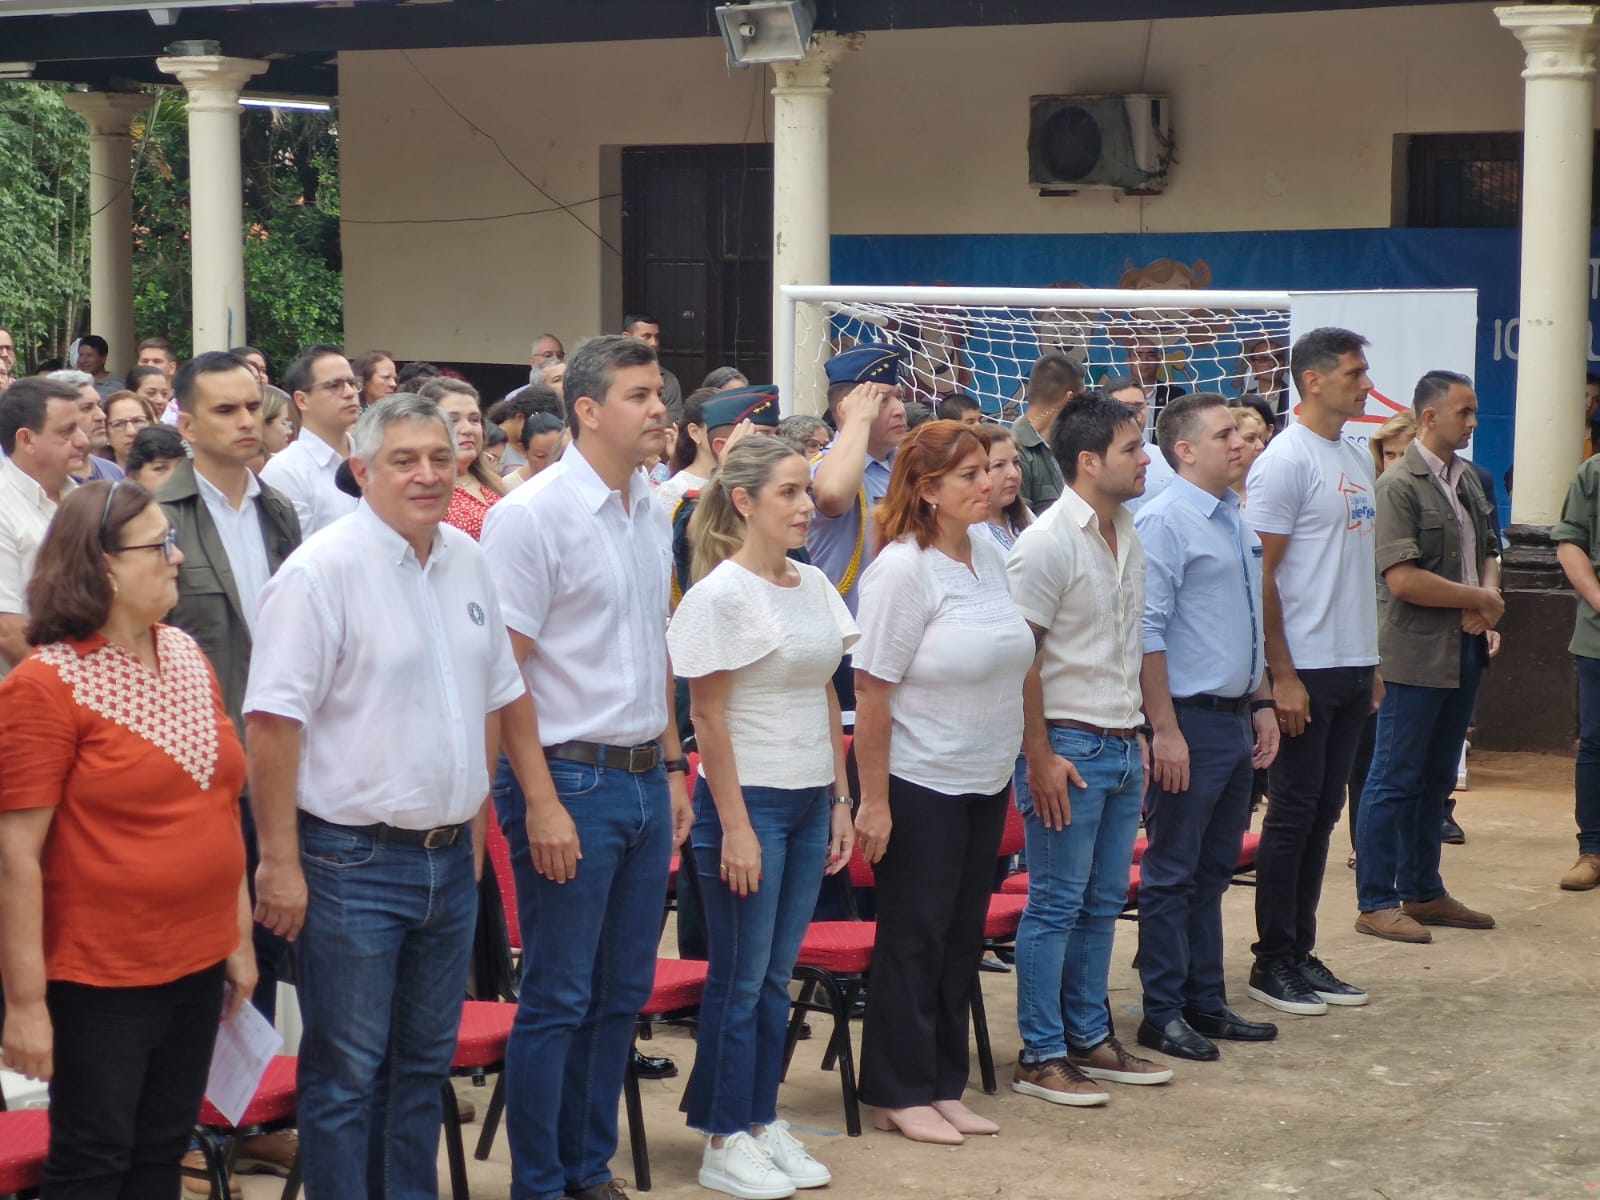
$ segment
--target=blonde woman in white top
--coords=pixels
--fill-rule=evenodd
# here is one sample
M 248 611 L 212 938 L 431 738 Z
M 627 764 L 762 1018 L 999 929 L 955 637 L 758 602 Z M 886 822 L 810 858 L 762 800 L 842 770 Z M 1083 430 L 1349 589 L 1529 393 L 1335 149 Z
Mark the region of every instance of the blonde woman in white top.
M 813 509 L 807 461 L 776 438 L 750 438 L 729 449 L 704 489 L 689 528 L 695 578 L 672 618 L 667 640 L 676 674 L 689 680 L 692 712 L 704 773 L 695 788 L 692 840 L 708 932 L 710 967 L 686 1102 L 689 1125 L 708 1135 L 699 1180 L 702 1186 L 751 1200 L 775 1199 L 830 1182 L 831 1175 L 789 1131 L 776 1112 L 792 971 L 824 874 L 844 868 L 854 847 L 839 709 L 830 678 L 858 637 L 856 625 L 822 571 L 786 557 L 804 544 Z

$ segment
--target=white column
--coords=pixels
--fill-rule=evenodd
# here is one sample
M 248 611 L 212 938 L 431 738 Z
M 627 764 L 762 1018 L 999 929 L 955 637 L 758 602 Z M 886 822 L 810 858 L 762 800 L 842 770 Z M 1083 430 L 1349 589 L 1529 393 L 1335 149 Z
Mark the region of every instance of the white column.
M 1588 340 L 1591 179 L 1593 156 L 1596 17 L 1600 9 L 1592 5 L 1525 5 L 1495 9 L 1499 22 L 1522 42 L 1526 54 L 1519 347 L 1515 424 L 1513 523 L 1549 526 L 1558 520 L 1565 492 L 1581 460 L 1581 410 Z
M 250 78 L 267 70 L 268 62 L 209 55 L 159 58 L 158 69 L 177 78 L 187 89 L 190 172 L 193 352 L 223 350 L 245 341 L 245 319 L 239 93 Z
M 133 118 L 151 108 L 152 98 L 134 93 L 68 92 L 65 99 L 68 106 L 87 120 L 90 132 L 90 330 L 107 340 L 111 349 L 107 368 L 119 375 L 135 364 L 136 335 L 133 308 L 132 238 L 132 146 L 130 129 Z
M 785 413 L 820 413 L 825 406 L 826 385 L 822 370 L 825 328 L 819 323 L 802 321 L 793 333 L 783 325 L 779 289 L 784 284 L 827 284 L 830 280 L 829 164 L 829 111 L 831 72 L 841 50 L 850 44 L 833 33 L 816 34 L 806 58 L 802 62 L 774 64 L 773 188 L 774 363 L 783 357 L 778 344 L 780 338 L 796 337 L 793 379 L 777 379 Z

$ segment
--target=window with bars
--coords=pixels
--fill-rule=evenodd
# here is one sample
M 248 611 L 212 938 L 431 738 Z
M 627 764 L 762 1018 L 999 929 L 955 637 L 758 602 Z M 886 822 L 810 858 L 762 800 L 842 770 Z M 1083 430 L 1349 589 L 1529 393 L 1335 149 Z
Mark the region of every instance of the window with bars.
M 1517 226 L 1520 220 L 1522 173 L 1522 136 L 1520 132 L 1492 133 L 1419 134 L 1406 138 L 1407 200 L 1405 208 L 1406 226 L 1420 228 L 1488 228 Z M 1597 136 L 1595 196 L 1600 201 L 1600 136 Z M 1600 205 L 1591 209 L 1591 224 L 1600 224 Z

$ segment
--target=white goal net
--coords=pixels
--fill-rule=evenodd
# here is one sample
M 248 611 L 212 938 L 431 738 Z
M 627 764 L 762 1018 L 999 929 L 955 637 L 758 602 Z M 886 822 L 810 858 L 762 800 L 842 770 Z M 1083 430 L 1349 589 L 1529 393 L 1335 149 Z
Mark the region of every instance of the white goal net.
M 826 388 L 821 366 L 836 353 L 863 343 L 893 343 L 907 352 L 906 397 L 934 406 L 945 396 L 958 392 L 978 399 L 986 413 L 1007 419 L 1019 412 L 1030 368 L 1042 354 L 1061 353 L 1078 363 L 1092 386 L 1116 376 L 1130 376 L 1146 387 L 1218 392 L 1230 396 L 1260 393 L 1277 407 L 1283 397 L 1288 375 L 1290 296 L 1285 292 L 1127 291 L 980 288 L 784 286 L 781 290 L 776 370 L 784 412 L 821 412 Z

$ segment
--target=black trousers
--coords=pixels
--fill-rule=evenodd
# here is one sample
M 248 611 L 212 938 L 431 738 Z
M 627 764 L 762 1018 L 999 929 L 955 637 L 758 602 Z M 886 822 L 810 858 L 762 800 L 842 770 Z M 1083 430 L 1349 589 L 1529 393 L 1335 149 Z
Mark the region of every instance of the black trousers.
M 1332 830 L 1340 816 L 1359 737 L 1371 709 L 1374 667 L 1342 667 L 1300 671 L 1299 676 L 1309 695 L 1311 721 L 1299 737 L 1285 737 L 1269 774 L 1269 799 L 1256 860 L 1256 914 L 1259 939 L 1251 949 L 1259 962 L 1302 959 L 1313 952 L 1316 942 L 1316 917 Z
M 889 793 L 892 827 L 886 852 L 876 867 L 877 927 L 863 1034 L 860 1099 L 877 1107 L 904 1108 L 959 1098 L 967 1085 L 969 1069 L 968 1016 L 1008 799 L 1007 788 L 991 795 L 948 796 L 890 776 Z
M 41 1200 L 174 1200 L 180 1189 L 179 1164 L 200 1109 L 223 1002 L 224 969 L 219 965 L 156 987 L 110 988 L 56 981 L 47 984 L 47 1004 L 54 1031 L 54 1076 L 50 1084 L 51 1138 L 41 1186 Z

